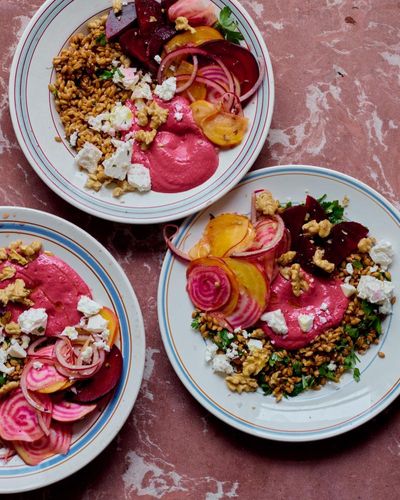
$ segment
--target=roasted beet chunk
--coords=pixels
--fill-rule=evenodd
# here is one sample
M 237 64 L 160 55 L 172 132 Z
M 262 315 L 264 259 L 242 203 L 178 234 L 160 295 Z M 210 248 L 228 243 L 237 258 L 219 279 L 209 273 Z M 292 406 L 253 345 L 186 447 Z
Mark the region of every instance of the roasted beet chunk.
M 327 219 L 327 215 L 325 211 L 320 204 L 316 199 L 308 195 L 307 196 L 306 201 L 305 206 L 306 204 L 307 213 L 310 215 L 309 220 L 315 220 L 318 222 L 323 221 L 321 220 Z
M 136 8 L 138 19 L 139 26 L 141 34 L 146 36 L 152 34 L 159 27 L 164 24 L 161 4 L 154 0 L 135 0 Z
M 292 242 L 302 233 L 302 228 L 307 211 L 306 207 L 303 205 L 298 205 L 287 208 L 281 215 L 286 227 L 289 231 L 291 236 Z
M 172 27 L 167 25 L 158 28 L 153 34 L 150 38 L 147 48 L 147 55 L 150 60 L 153 60 L 155 55 L 159 54 L 161 52 L 162 48 L 169 39 L 176 35 L 176 30 Z
M 119 41 L 121 46 L 122 51 L 130 57 L 138 61 L 145 67 L 156 73 L 158 66 L 157 66 L 154 60 L 150 59 L 147 54 L 148 40 L 139 33 L 137 29 L 130 29 L 121 36 Z
M 296 261 L 298 261 L 303 268 L 313 273 L 316 271 L 315 267 L 312 263 L 312 259 L 315 252 L 317 248 L 315 244 L 311 242 L 310 238 L 302 235 L 297 237 L 295 241 L 293 241 L 292 245 L 292 249 L 296 251 Z
M 137 18 L 136 9 L 134 3 L 130 3 L 122 7 L 122 11 L 120 14 L 116 15 L 112 9 L 108 16 L 106 23 L 106 36 L 109 41 L 115 41 L 128 29 L 133 26 Z
M 358 242 L 368 234 L 368 229 L 359 223 L 355 222 L 342 222 L 335 225 L 332 229 L 328 239 L 325 244 L 325 254 L 324 258 L 336 265 L 340 264 L 348 256 L 357 249 Z

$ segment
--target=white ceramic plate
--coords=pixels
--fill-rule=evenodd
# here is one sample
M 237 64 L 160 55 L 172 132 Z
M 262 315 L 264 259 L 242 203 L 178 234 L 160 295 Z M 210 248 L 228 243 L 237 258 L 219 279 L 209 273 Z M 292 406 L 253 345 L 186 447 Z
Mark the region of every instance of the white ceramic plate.
M 274 101 L 274 88 L 272 68 L 267 48 L 257 27 L 242 5 L 237 0 L 212 0 L 219 9 L 227 5 L 231 8 L 239 24 L 247 45 L 254 54 L 264 60 L 266 68 L 266 76 L 260 88 L 245 109 L 245 113 L 249 120 L 249 130 L 241 145 L 228 151 L 220 152 L 220 161 L 218 169 L 210 179 L 196 188 L 180 193 L 127 193 L 119 199 L 113 198 L 110 189 L 103 189 L 98 193 L 84 188 L 87 176 L 73 165 L 73 152 L 65 139 L 61 144 L 54 141 L 55 135 L 64 138 L 63 128 L 53 103 L 53 97 L 46 86 L 55 79 L 51 61 L 67 43 L 74 32 L 83 30 L 88 19 L 110 10 L 111 0 L 47 0 L 35 15 L 24 32 L 15 54 L 10 75 L 10 110 L 15 131 L 22 150 L 35 171 L 49 187 L 68 202 L 88 213 L 110 220 L 128 223 L 153 223 L 176 219 L 193 213 L 211 204 L 231 189 L 251 167 L 258 155 L 266 139 L 270 125 Z
M 36 489 L 50 484 L 66 477 L 80 469 L 93 459 L 108 445 L 118 432 L 131 412 L 140 387 L 143 373 L 145 353 L 145 339 L 142 315 L 134 292 L 123 270 L 107 250 L 86 232 L 74 225 L 62 219 L 46 213 L 26 208 L 0 207 L 0 247 L 7 246 L 13 241 L 20 239 L 24 241 L 41 240 L 45 250 L 51 251 L 75 269 L 89 286 L 96 300 L 114 310 L 119 318 L 121 332 L 120 345 L 123 357 L 123 370 L 119 384 L 108 404 L 101 413 L 97 412 L 90 418 L 85 418 L 82 424 L 75 425 L 71 448 L 67 455 L 57 455 L 44 461 L 36 466 L 26 466 L 18 456 L 6 464 L 0 463 L 0 493 L 12 493 Z
M 374 346 L 362 357 L 359 366 L 362 378 L 357 384 L 349 373 L 344 375 L 339 385 L 331 382 L 319 391 L 307 391 L 292 399 L 288 398 L 276 403 L 273 397 L 257 393 L 239 395 L 228 390 L 223 379 L 214 373 L 204 360 L 205 345 L 200 335 L 190 328 L 192 305 L 185 290 L 185 266 L 168 252 L 162 268 L 159 287 L 158 312 L 164 346 L 175 371 L 191 394 L 208 410 L 225 422 L 241 430 L 260 437 L 283 441 L 312 441 L 343 433 L 369 420 L 390 404 L 399 393 L 400 368 L 398 361 L 400 341 L 396 327 L 400 320 L 400 304 L 396 302 L 392 314 L 383 323 L 384 332 L 379 346 Z M 184 221 L 174 242 L 182 249 L 187 250 L 199 239 L 211 213 L 215 215 L 224 212 L 249 213 L 251 194 L 255 189 L 267 188 L 281 201 L 302 202 L 307 193 L 319 197 L 326 193 L 329 199 L 342 199 L 346 194 L 351 201 L 346 214 L 349 219 L 359 221 L 367 226 L 375 237 L 387 239 L 392 242 L 396 255 L 391 271 L 396 284 L 400 273 L 400 213 L 378 193 L 355 179 L 337 172 L 311 166 L 284 166 L 260 170 L 250 174 L 224 198 L 203 212 Z M 385 351 L 386 356 L 383 360 L 377 356 L 379 350 Z

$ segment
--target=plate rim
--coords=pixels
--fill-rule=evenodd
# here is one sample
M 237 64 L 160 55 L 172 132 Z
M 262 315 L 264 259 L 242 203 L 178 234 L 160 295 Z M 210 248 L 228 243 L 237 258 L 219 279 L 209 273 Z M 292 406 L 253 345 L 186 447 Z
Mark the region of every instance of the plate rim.
M 24 134 L 19 130 L 18 121 L 19 114 L 16 109 L 14 85 L 19 67 L 18 61 L 25 42 L 37 22 L 50 5 L 61 0 L 46 0 L 35 13 L 27 25 L 20 39 L 14 54 L 9 77 L 9 107 L 13 128 L 19 144 L 29 165 L 45 184 L 49 188 L 68 203 L 84 212 L 109 221 L 138 225 L 160 223 L 176 220 L 190 215 L 204 209 L 214 203 L 232 189 L 248 172 L 257 159 L 267 139 L 271 124 L 275 101 L 275 89 L 273 68 L 270 55 L 264 39 L 256 23 L 244 5 L 237 0 L 221 0 L 233 4 L 237 9 L 245 14 L 259 44 L 266 65 L 268 78 L 268 109 L 266 122 L 256 148 L 252 149 L 251 145 L 253 141 L 249 142 L 249 153 L 251 157 L 251 162 L 246 162 L 246 167 L 231 180 L 225 180 L 221 183 L 223 188 L 209 198 L 201 201 L 193 207 L 178 209 L 171 215 L 162 215 L 162 207 L 156 207 L 151 216 L 140 218 L 136 216 L 125 217 L 122 215 L 98 211 L 90 206 L 82 203 L 78 196 L 64 192 L 61 187 L 54 183 L 39 166 L 30 153 L 31 149 L 24 141 Z M 124 204 L 120 205 L 123 214 L 129 213 L 129 207 L 124 211 Z M 84 192 L 82 187 L 76 186 L 78 190 Z M 147 210 L 146 205 L 142 210 Z M 141 206 L 137 211 L 142 211 Z
M 319 441 L 343 434 L 362 425 L 378 415 L 390 405 L 400 394 L 400 372 L 399 377 L 389 390 L 390 394 L 383 401 L 379 400 L 374 405 L 355 420 L 342 423 L 340 428 L 333 427 L 320 430 L 318 435 L 305 435 L 307 431 L 300 433 L 293 431 L 273 431 L 256 427 L 250 428 L 241 423 L 222 409 L 214 408 L 207 396 L 200 393 L 194 384 L 189 381 L 190 376 L 176 359 L 173 350 L 169 345 L 169 334 L 168 329 L 165 325 L 164 308 L 165 296 L 163 292 L 166 272 L 172 262 L 175 258 L 168 248 L 164 258 L 160 275 L 157 299 L 158 305 L 158 318 L 163 345 L 173 369 L 184 386 L 203 408 L 228 425 L 248 434 L 265 439 L 280 442 L 310 442 Z M 329 168 L 306 164 L 288 164 L 261 168 L 249 173 L 236 185 L 235 189 L 239 189 L 241 185 L 252 179 L 275 174 L 292 173 L 298 174 L 305 173 L 311 174 L 319 173 L 330 178 L 338 178 L 346 183 L 354 186 L 371 195 L 377 200 L 400 221 L 400 211 L 378 191 L 352 176 Z M 197 218 L 201 216 L 203 211 L 186 218 L 181 224 L 175 237 L 178 242 L 182 239 L 189 225 Z
M 134 384 L 129 393 L 129 398 L 124 397 L 124 407 L 119 418 L 120 421 L 115 423 L 104 436 L 95 436 L 85 449 L 93 449 L 89 457 L 87 457 L 84 463 L 80 463 L 79 451 L 71 458 L 67 469 L 62 463 L 52 466 L 52 475 L 50 479 L 46 471 L 36 470 L 32 468 L 32 472 L 24 473 L 14 480 L 17 485 L 19 479 L 30 476 L 32 485 L 27 484 L 20 487 L 9 487 L 8 484 L 14 479 L 10 477 L 0 479 L 0 494 L 22 493 L 35 490 L 58 482 L 69 477 L 83 468 L 100 455 L 117 435 L 125 424 L 133 409 L 142 385 L 145 364 L 146 346 L 146 339 L 143 315 L 137 296 L 131 283 L 122 267 L 107 248 L 89 233 L 75 224 L 59 216 L 41 210 L 20 206 L 0 205 L 0 214 L 8 213 L 6 217 L 0 215 L 0 223 L 13 222 L 13 214 L 21 215 L 25 223 L 39 225 L 32 220 L 32 214 L 37 217 L 44 218 L 47 229 L 57 232 L 57 227 L 67 226 L 77 237 L 82 236 L 93 246 L 93 250 L 98 251 L 109 260 L 113 274 L 116 278 L 116 283 L 123 283 L 125 288 L 130 294 L 136 309 L 134 313 L 137 327 L 134 336 L 131 330 L 129 334 L 138 355 L 135 370 L 125 378 L 128 383 L 130 379 Z M 60 473 L 53 474 L 61 466 Z M 70 237 L 63 234 L 64 238 L 70 239 Z M 118 411 L 118 404 L 114 409 Z M 20 467 L 29 467 L 24 464 Z M 16 223 L 22 222 L 19 219 Z M 35 475 L 31 477 L 33 471 Z

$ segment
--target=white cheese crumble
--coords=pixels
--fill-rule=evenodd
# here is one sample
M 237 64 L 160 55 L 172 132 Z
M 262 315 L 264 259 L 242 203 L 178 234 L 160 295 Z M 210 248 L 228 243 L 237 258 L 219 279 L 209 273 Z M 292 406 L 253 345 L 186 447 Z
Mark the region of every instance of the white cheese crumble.
M 97 168 L 99 160 L 102 156 L 102 152 L 95 146 L 89 142 L 85 142 L 83 148 L 79 151 L 75 157 L 74 161 L 77 166 L 86 170 L 90 173 L 95 173 Z
M 30 308 L 22 313 L 18 318 L 18 323 L 20 327 L 22 332 L 28 334 L 40 335 L 44 335 L 47 324 L 48 316 L 44 308 Z
M 21 344 L 22 348 L 27 349 L 29 345 L 31 340 L 29 336 L 27 335 L 23 335 L 19 338 L 21 338 L 22 342 Z
M 6 367 L 5 364 L 7 360 L 7 352 L 3 350 L 0 350 L 0 372 L 1 372 L 7 375 L 11 374 L 16 369 L 13 367 Z
M 75 340 L 77 339 L 79 334 L 75 327 L 69 326 L 67 326 L 63 331 L 61 334 L 61 336 L 65 336 L 69 338 L 71 340 Z
M 158 54 L 154 56 L 154 60 L 159 64 L 161 63 L 162 59 L 160 56 L 160 54 L 159 56 Z
M 357 287 L 357 295 L 362 299 L 364 299 L 371 303 L 380 305 L 380 312 L 383 314 L 388 314 L 391 309 L 390 299 L 393 297 L 394 287 L 393 283 L 385 280 L 381 281 L 374 277 L 367 275 L 362 275 Z
M 91 316 L 99 313 L 99 312 L 102 308 L 102 306 L 95 301 L 93 300 L 89 297 L 85 295 L 82 295 L 79 300 L 77 306 L 77 310 L 82 313 L 86 316 Z
M 217 345 L 213 343 L 208 343 L 210 344 L 207 344 L 205 352 L 205 361 L 208 363 L 212 361 L 212 360 L 215 356 L 217 351 L 218 351 L 218 347 Z
M 300 327 L 301 330 L 305 333 L 309 332 L 312 329 L 314 320 L 314 315 L 312 314 L 300 314 L 298 317 L 298 323 Z
M 110 350 L 110 346 L 103 340 L 97 340 L 99 341 L 95 341 L 94 344 L 97 348 L 102 349 L 107 352 L 111 351 Z
M 131 99 L 133 100 L 138 99 L 143 99 L 152 100 L 153 98 L 151 89 L 150 85 L 142 80 L 142 81 L 137 84 L 134 89 L 132 93 Z
M 331 361 L 327 366 L 328 370 L 333 371 L 335 371 L 337 367 L 337 365 L 335 363 Z
M 288 332 L 288 328 L 283 314 L 281 309 L 271 311 L 263 314 L 260 319 L 266 322 L 271 329 L 277 334 L 286 335 Z
M 351 263 L 347 263 L 345 268 L 348 274 L 351 275 L 353 274 L 354 270 L 353 265 Z
M 127 141 L 128 142 L 114 140 L 113 144 L 118 147 L 114 154 L 103 162 L 104 170 L 105 175 L 118 180 L 124 180 L 128 172 L 128 168 L 131 164 L 132 152 L 133 144 L 133 140 Z
M 230 363 L 229 360 L 225 354 L 220 354 L 215 356 L 212 360 L 212 368 L 214 372 L 222 373 L 227 374 L 232 374 L 233 372 L 233 368 Z
M 82 362 L 87 364 L 90 363 L 93 353 L 93 349 L 91 346 L 87 346 L 82 350 L 80 354 L 81 356 Z
M 343 293 L 346 297 L 350 297 L 356 293 L 356 289 L 353 285 L 346 283 L 340 285 L 341 289 Z
M 99 314 L 89 317 L 87 324 L 85 328 L 88 331 L 95 333 L 100 333 L 107 329 L 108 329 L 108 321 Z
M 170 77 L 163 81 L 161 85 L 156 85 L 154 92 L 161 99 L 165 101 L 167 101 L 171 100 L 174 96 L 176 92 L 176 78 L 174 77 Z
M 34 369 L 39 370 L 43 367 L 43 363 L 39 361 L 34 361 L 33 363 L 33 367 Z
M 7 350 L 7 354 L 8 356 L 20 359 L 26 358 L 27 354 L 27 353 L 23 347 L 14 339 L 13 340 L 12 338 L 10 347 Z
M 322 302 L 320 306 L 320 309 L 323 311 L 327 311 L 328 309 L 328 304 L 326 302 Z
M 233 334 L 229 332 L 228 334 L 227 332 L 227 338 L 229 339 L 233 339 L 234 338 L 234 334 Z
M 71 146 L 71 147 L 75 147 L 77 143 L 78 136 L 78 132 L 76 131 L 70 135 L 69 142 Z
M 229 347 L 226 351 L 226 355 L 228 359 L 233 359 L 239 356 L 238 347 L 238 346 L 236 343 L 232 342 Z
M 263 344 L 261 340 L 255 339 L 250 339 L 247 341 L 247 345 L 250 350 L 255 349 L 261 349 L 263 348 Z
M 135 164 L 131 164 L 128 169 L 127 176 L 128 183 L 135 188 L 140 192 L 146 192 L 151 190 L 151 180 L 150 173 L 149 169 L 142 164 L 137 163 Z
M 386 240 L 380 240 L 370 250 L 369 254 L 372 259 L 376 264 L 380 265 L 383 270 L 386 271 L 393 261 L 394 253 L 392 246 L 390 242 Z
M 181 112 L 175 112 L 174 115 L 175 120 L 179 122 L 182 121 L 183 117 L 183 113 Z
M 4 327 L 0 326 L 0 344 L 4 341 L 5 337 L 4 333 L 3 328 Z
M 133 121 L 133 114 L 129 107 L 123 105 L 119 102 L 117 102 L 110 112 L 105 112 L 93 117 L 89 117 L 87 121 L 90 127 L 97 131 L 106 133 L 114 137 L 116 131 L 126 131 L 130 129 Z

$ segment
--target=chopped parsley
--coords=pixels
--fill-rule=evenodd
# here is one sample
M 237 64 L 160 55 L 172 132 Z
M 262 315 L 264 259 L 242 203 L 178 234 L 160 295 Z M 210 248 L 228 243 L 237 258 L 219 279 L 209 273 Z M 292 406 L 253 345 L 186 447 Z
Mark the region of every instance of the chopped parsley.
M 5 374 L 3 373 L 1 373 L 0 376 L 0 387 L 4 385 L 6 382 L 6 378 L 7 378 Z
M 200 322 L 200 318 L 201 317 L 197 316 L 192 320 L 191 325 L 191 327 L 194 329 L 199 329 L 201 324 Z
M 229 338 L 228 334 L 229 334 L 228 330 L 224 329 L 219 332 L 218 333 L 214 339 L 215 344 L 221 349 L 225 351 L 227 350 L 227 349 L 233 341 L 235 337 Z
M 293 374 L 296 376 L 301 376 L 302 374 L 302 363 L 299 361 L 295 361 L 292 366 L 293 370 Z
M 330 370 L 327 363 L 325 363 L 319 367 L 318 370 L 321 376 L 334 381 L 336 380 L 336 378 L 334 370 Z
M 346 333 L 350 336 L 353 341 L 356 341 L 360 335 L 361 333 L 360 329 L 356 327 L 353 327 L 349 325 L 346 325 L 344 329 Z
M 338 200 L 330 201 L 326 201 L 327 195 L 325 194 L 317 200 L 325 211 L 327 215 L 329 220 L 332 224 L 336 224 L 343 221 L 344 215 L 344 207 L 340 204 Z
M 356 382 L 359 382 L 360 380 L 360 372 L 358 368 L 354 368 L 353 373 L 353 377 Z
M 103 33 L 96 38 L 96 42 L 98 45 L 105 46 L 107 45 L 107 40 L 106 35 L 107 34 Z
M 309 375 L 302 375 L 302 380 L 294 385 L 294 389 L 291 393 L 287 393 L 286 396 L 290 397 L 294 397 L 301 393 L 302 392 L 314 386 L 315 384 L 315 379 L 313 376 Z
M 353 372 L 353 377 L 356 382 L 359 382 L 360 378 L 360 373 L 359 369 L 355 367 L 356 363 L 360 361 L 360 360 L 353 349 L 348 356 L 344 359 L 344 367 L 348 370 L 352 370 Z
M 99 79 L 104 80 L 114 79 L 113 78 L 116 73 L 117 74 L 118 74 L 120 78 L 123 78 L 124 75 L 121 72 L 119 68 L 114 68 L 111 70 L 98 70 L 96 71 L 96 75 Z
M 243 36 L 239 30 L 238 23 L 233 17 L 231 9 L 227 6 L 220 11 L 219 20 L 214 26 L 218 30 L 219 30 L 225 39 L 236 44 L 239 44 L 241 40 L 245 40 Z
M 286 364 L 290 361 L 290 358 L 288 356 L 282 357 L 276 352 L 274 352 L 270 357 L 268 362 L 270 367 L 272 367 L 278 362 Z
M 364 269 L 363 268 L 363 266 L 360 260 L 354 259 L 352 262 L 353 267 L 358 270 Z

